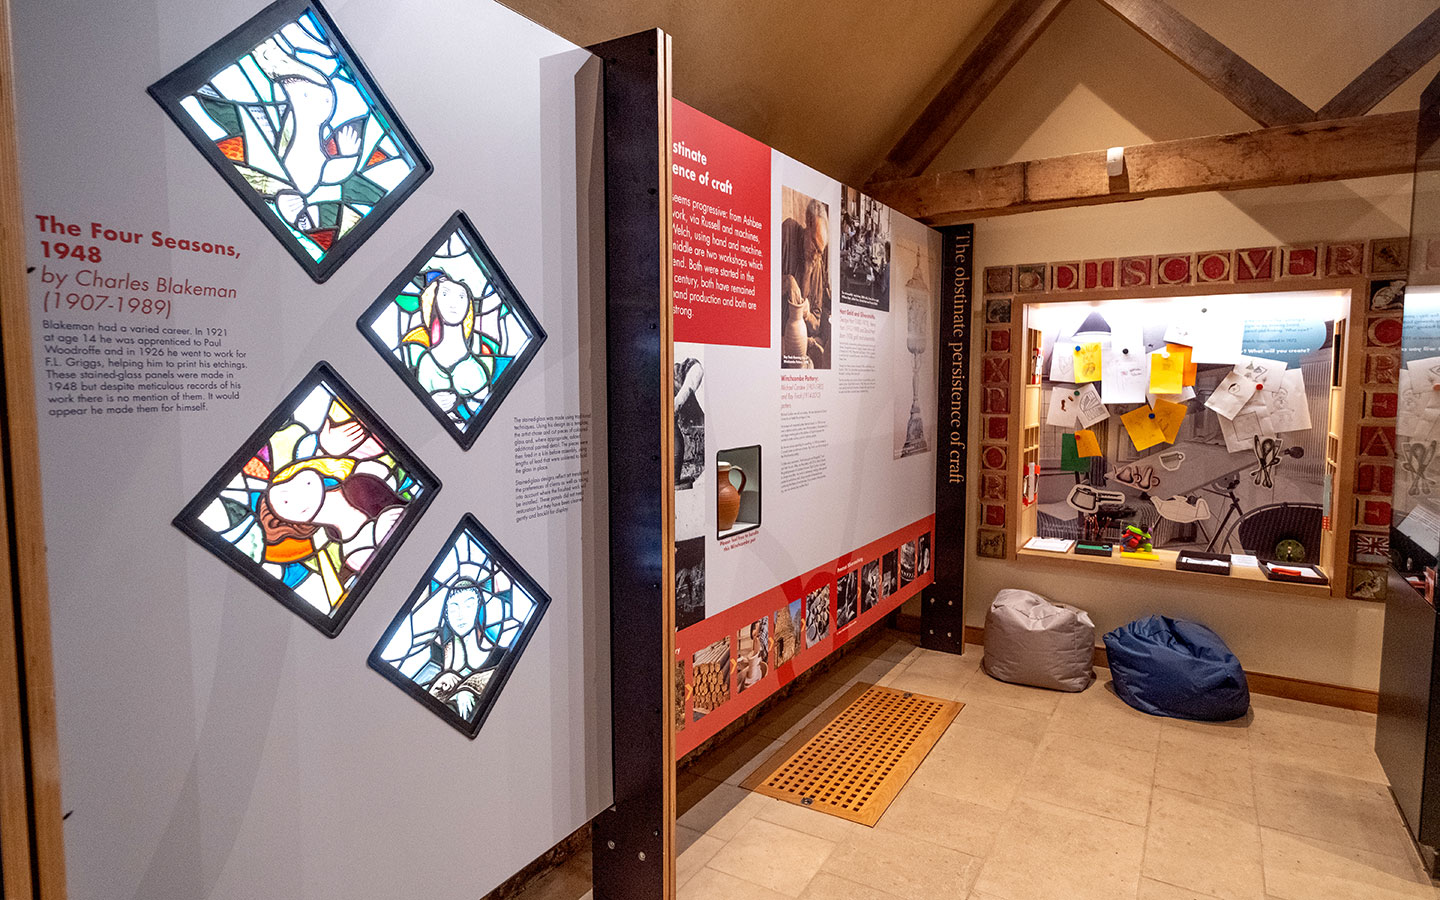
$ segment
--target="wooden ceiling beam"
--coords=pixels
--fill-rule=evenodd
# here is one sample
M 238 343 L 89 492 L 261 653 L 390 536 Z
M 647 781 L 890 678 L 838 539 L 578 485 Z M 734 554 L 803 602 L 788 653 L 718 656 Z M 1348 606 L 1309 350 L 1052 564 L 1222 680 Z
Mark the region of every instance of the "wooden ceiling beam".
M 1316 118 L 1325 119 L 1346 118 L 1363 115 L 1371 110 L 1440 52 L 1440 8 L 1428 16 L 1319 110 Z
M 1316 115 L 1308 106 L 1233 51 L 1162 0 L 1100 0 L 1101 3 L 1194 73 L 1238 108 L 1265 127 L 1313 121 Z
M 914 176 L 924 171 L 1015 63 L 1042 33 L 1068 0 L 1013 0 L 995 24 L 905 132 L 871 176 L 869 181 L 882 181 Z
M 1175 195 L 1329 181 L 1411 172 L 1414 166 L 1418 113 L 1410 111 L 1155 143 L 1125 148 L 1125 174 L 1112 178 L 1107 175 L 1105 150 L 1012 164 L 901 179 L 867 186 L 868 193 L 904 214 L 936 227 L 992 216 Z

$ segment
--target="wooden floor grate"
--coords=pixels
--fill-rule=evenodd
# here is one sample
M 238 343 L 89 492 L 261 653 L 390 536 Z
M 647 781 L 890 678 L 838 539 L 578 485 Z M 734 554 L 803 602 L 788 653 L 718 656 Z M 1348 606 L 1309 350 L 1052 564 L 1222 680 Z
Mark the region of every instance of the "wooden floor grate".
M 744 788 L 872 827 L 962 708 L 960 703 L 867 684 L 858 684 L 849 689 L 817 719 L 745 780 Z

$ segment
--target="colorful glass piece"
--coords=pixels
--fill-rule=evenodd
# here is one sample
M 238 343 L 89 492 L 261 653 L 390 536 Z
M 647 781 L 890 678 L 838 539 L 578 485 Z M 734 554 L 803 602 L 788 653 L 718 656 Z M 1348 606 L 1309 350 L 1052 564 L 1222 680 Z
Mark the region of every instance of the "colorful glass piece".
M 548 606 L 550 598 L 473 515 L 464 516 L 370 656 L 370 665 L 470 738 L 474 739 Z
M 430 173 L 432 167 L 322 7 L 313 0 L 283 0 L 272 5 L 151 87 L 149 92 L 315 280 L 324 281 Z
M 546 339 L 545 333 L 466 215 L 457 211 L 358 320 L 358 328 L 463 448 L 468 449 Z
M 329 636 L 337 634 L 439 489 L 440 483 L 325 363 L 319 363 L 173 521 L 175 525 Z

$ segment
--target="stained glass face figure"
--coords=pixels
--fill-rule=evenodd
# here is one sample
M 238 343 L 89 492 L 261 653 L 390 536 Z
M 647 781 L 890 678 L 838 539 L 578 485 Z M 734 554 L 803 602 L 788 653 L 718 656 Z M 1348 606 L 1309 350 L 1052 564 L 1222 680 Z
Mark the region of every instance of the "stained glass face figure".
M 440 487 L 439 482 L 325 363 L 319 364 L 175 519 L 173 523 L 328 635 L 336 635 Z
M 313 0 L 275 3 L 156 84 L 149 91 L 198 148 L 317 282 L 325 280 L 430 173 L 430 164 L 321 6 Z
M 370 657 L 370 665 L 471 738 L 475 737 L 548 606 L 550 598 L 472 515 L 464 516 Z
M 545 333 L 465 214 L 458 211 L 357 322 L 359 329 L 460 444 L 468 449 L 545 340 Z

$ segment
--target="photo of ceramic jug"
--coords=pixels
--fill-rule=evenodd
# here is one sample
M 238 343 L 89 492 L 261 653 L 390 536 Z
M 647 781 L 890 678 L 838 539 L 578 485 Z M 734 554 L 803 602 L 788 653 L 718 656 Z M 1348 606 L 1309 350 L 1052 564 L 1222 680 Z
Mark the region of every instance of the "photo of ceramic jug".
M 782 360 L 786 358 L 794 360 L 788 367 L 809 367 L 808 346 L 808 330 L 804 317 L 808 305 L 792 275 L 789 280 L 786 293 L 787 302 L 786 317 L 781 337 Z
M 746 483 L 746 476 L 742 468 L 726 462 L 718 462 L 717 504 L 717 522 L 719 531 L 723 532 L 733 527 L 738 516 L 742 493 Z M 732 471 L 739 472 L 741 480 L 738 490 L 732 482 L 730 475 Z

